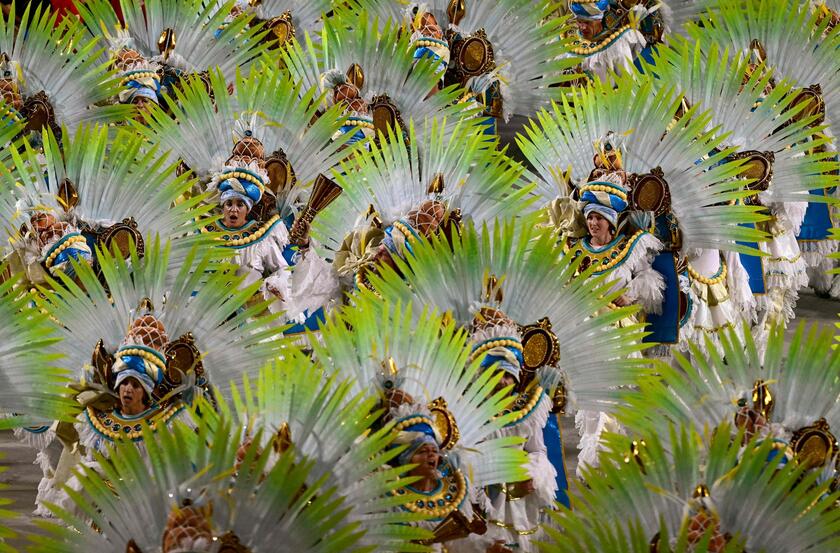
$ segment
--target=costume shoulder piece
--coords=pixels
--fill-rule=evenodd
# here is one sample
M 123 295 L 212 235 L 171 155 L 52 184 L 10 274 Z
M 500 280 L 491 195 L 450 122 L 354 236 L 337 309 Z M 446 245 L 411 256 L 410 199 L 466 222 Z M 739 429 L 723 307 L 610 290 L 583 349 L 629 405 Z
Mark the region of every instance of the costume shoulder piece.
M 591 244 L 588 238 L 574 239 L 568 239 L 566 248 L 574 258 L 581 258 L 581 269 L 584 270 L 592 266 L 596 274 L 604 273 L 620 266 L 632 258 L 637 246 L 649 233 L 643 230 L 639 230 L 628 236 L 621 234 L 608 244 L 602 247 L 596 247 Z

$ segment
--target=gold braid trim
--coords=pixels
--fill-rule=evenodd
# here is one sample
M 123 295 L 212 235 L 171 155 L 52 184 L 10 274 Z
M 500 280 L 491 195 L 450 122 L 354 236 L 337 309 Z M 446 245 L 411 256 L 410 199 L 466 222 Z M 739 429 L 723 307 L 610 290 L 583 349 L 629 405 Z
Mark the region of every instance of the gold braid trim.
M 420 499 L 402 505 L 409 512 L 425 514 L 437 519 L 444 518 L 457 509 L 466 496 L 466 482 L 461 470 L 454 470 L 443 480 L 439 491 L 432 495 L 422 495 Z M 398 495 L 404 495 L 409 492 L 404 488 L 399 488 L 394 492 Z M 427 506 L 431 503 L 432 507 Z
M 142 418 L 134 420 L 127 420 L 117 416 L 113 412 L 107 413 L 95 410 L 92 406 L 87 407 L 88 418 L 93 426 L 98 432 L 112 440 L 119 440 L 128 439 L 135 440 L 142 437 L 142 423 L 146 422 L 154 432 L 160 424 L 165 425 L 181 408 L 180 402 L 175 402 L 162 409 L 157 410 Z
M 620 198 L 626 202 L 627 201 L 627 197 L 626 193 L 624 193 L 614 188 L 603 185 L 592 184 L 592 185 L 587 184 L 580 188 L 580 192 L 590 191 L 588 190 L 595 191 L 606 192 L 610 194 L 614 195 Z
M 117 352 L 117 356 L 138 356 L 154 364 L 162 370 L 165 370 L 165 365 L 161 359 L 150 352 L 142 349 L 132 348 L 126 348 L 128 349 L 121 350 Z
M 533 381 L 517 398 L 510 407 L 507 408 L 497 415 L 493 419 L 513 413 L 515 414 L 511 421 L 506 424 L 509 426 L 516 424 L 530 414 L 539 402 L 542 396 L 543 388 L 538 385 Z
M 589 257 L 594 260 L 592 264 L 596 266 L 596 272 L 600 273 L 611 269 L 624 260 L 639 237 L 647 231 L 639 230 L 626 241 L 624 246 L 615 258 L 612 258 L 607 264 L 595 263 L 595 260 L 602 260 L 608 257 L 612 253 L 613 249 L 608 249 L 598 253 L 589 251 L 580 246 L 576 247 L 581 253 L 581 255 Z

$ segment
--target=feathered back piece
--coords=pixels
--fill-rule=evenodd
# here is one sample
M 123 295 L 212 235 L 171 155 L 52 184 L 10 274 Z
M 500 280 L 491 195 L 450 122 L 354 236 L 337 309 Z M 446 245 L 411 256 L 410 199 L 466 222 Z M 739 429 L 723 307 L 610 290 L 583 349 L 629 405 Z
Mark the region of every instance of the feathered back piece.
M 830 159 L 831 152 L 814 153 L 814 148 L 828 143 L 829 139 L 823 136 L 814 137 L 823 116 L 809 112 L 805 102 L 800 102 L 800 91 L 786 75 L 775 70 L 771 58 L 765 65 L 743 55 L 723 49 L 708 41 L 691 43 L 682 38 L 669 49 L 661 49 L 655 57 L 655 70 L 664 83 L 676 83 L 690 104 L 697 104 L 711 116 L 710 125 L 717 127 L 717 134 L 724 137 L 724 142 L 741 150 L 736 156 L 756 151 L 757 158 L 746 165 L 746 175 L 754 180 L 746 186 L 767 194 L 774 201 L 803 201 L 809 190 L 836 185 L 839 177 L 831 173 L 840 167 L 836 161 Z M 754 175 L 759 162 L 762 158 L 767 167 L 765 174 Z M 832 77 L 840 87 L 840 76 L 833 76 L 840 68 L 840 62 L 836 62 Z M 836 93 L 836 103 L 840 103 L 840 94 Z M 810 46 L 820 51 L 824 46 Z M 735 44 L 728 48 L 738 49 Z
M 461 472 L 468 476 L 471 485 L 482 486 L 494 483 L 519 481 L 525 477 L 523 471 L 525 457 L 521 449 L 509 447 L 515 443 L 506 438 L 487 439 L 509 422 L 509 416 L 499 416 L 511 399 L 493 391 L 501 376 L 481 370 L 478 362 L 471 360 L 466 334 L 434 312 L 399 304 L 384 303 L 368 295 L 339 314 L 322 329 L 322 344 L 314 345 L 316 357 L 325 365 L 327 372 L 354 383 L 356 391 L 375 392 L 389 411 L 385 413 L 396 420 L 416 411 L 417 406 L 426 406 L 426 415 L 431 410 L 436 421 L 449 420 L 438 429 L 444 440 L 440 447 L 456 454 Z
M 271 180 L 269 187 L 274 194 L 291 202 L 307 189 L 320 173 L 328 174 L 344 154 L 338 153 L 345 140 L 331 140 L 341 123 L 340 108 L 334 108 L 315 120 L 319 99 L 317 88 L 303 89 L 303 85 L 290 80 L 286 74 L 265 66 L 260 73 L 255 71 L 249 76 L 237 75 L 235 95 L 228 95 L 227 85 L 221 74 L 215 71 L 209 72 L 210 91 L 201 79 L 189 79 L 175 94 L 179 102 L 168 113 L 160 108 L 153 109 L 147 117 L 147 125 L 137 128 L 153 143 L 170 152 L 170 162 L 176 162 L 180 159 L 200 180 L 205 181 L 215 172 L 221 170 L 230 156 L 234 143 L 248 133 L 262 143 L 268 172 Z
M 63 125 L 74 133 L 79 125 L 85 123 L 118 121 L 127 118 L 131 108 L 117 105 L 102 105 L 119 91 L 119 82 L 100 57 L 106 46 L 87 36 L 84 28 L 75 18 L 67 17 L 56 23 L 56 15 L 47 10 L 29 4 L 19 22 L 15 20 L 15 9 L 11 10 L 8 15 L 0 16 L 0 88 L 7 103 L 26 123 L 27 131 L 39 131 L 46 126 L 59 135 Z
M 0 285 L 0 368 L 0 401 L 5 411 L 17 414 L 10 418 L 0 418 L 0 427 L 8 428 L 63 419 L 71 413 L 73 407 L 64 393 L 64 387 L 70 380 L 72 372 L 66 369 L 49 350 L 54 347 L 59 338 L 46 315 L 33 306 L 33 298 L 28 294 L 21 294 L 17 287 L 19 279 L 5 275 Z M 10 268 L 5 263 L 0 268 L 5 274 Z
M 348 233 L 376 224 L 387 226 L 405 217 L 424 202 L 436 201 L 450 213 L 457 212 L 461 219 L 480 223 L 520 215 L 528 203 L 531 186 L 521 178 L 522 168 L 494 149 L 493 142 L 474 121 L 461 121 L 450 128 L 446 120 L 431 119 L 421 122 L 410 121 L 407 136 L 392 131 L 368 152 L 362 152 L 343 165 L 343 170 L 334 176 L 345 192 L 320 214 L 313 227 L 315 237 L 329 249 L 337 250 Z
M 193 353 L 190 358 L 182 348 L 186 361 L 177 363 L 177 370 L 167 368 L 167 377 L 176 382 L 180 373 L 194 372 L 197 382 L 208 381 L 225 392 L 230 381 L 244 372 L 257 370 L 268 360 L 276 357 L 288 344 L 267 327 L 272 316 L 260 315 L 263 305 L 244 307 L 255 291 L 255 286 L 245 287 L 233 267 L 219 263 L 217 257 L 200 248 L 193 249 L 179 266 L 174 267 L 168 245 L 164 247 L 157 241 L 148 245 L 142 261 L 134 251 L 127 261 L 106 251 L 98 251 L 98 265 L 104 284 L 91 267 L 75 263 L 77 283 L 62 274 L 60 284 L 54 283 L 55 290 L 42 289 L 44 305 L 54 317 L 58 333 L 64 340 L 50 349 L 64 355 L 61 366 L 81 373 L 83 367 L 91 365 L 91 357 L 101 339 L 103 351 L 112 354 L 125 338 L 129 325 L 141 313 L 137 310 L 150 311 L 164 326 L 171 342 L 178 342 Z M 173 279 L 167 273 L 177 273 Z M 95 360 L 95 370 L 101 370 Z
M 713 434 L 711 440 L 703 440 L 695 433 L 670 427 L 668 431 L 675 450 L 664 449 L 662 436 L 657 433 L 631 443 L 626 437 L 614 435 L 606 437 L 608 443 L 599 469 L 586 469 L 586 486 L 579 486 L 573 510 L 565 509 L 550 515 L 555 523 L 547 526 L 551 541 L 543 550 L 553 552 L 612 551 L 626 553 L 646 553 L 650 551 L 708 551 L 732 553 L 743 551 L 834 551 L 839 545 L 840 513 L 831 507 L 839 492 L 829 493 L 827 484 L 816 485 L 815 475 L 803 475 L 804 468 L 793 463 L 782 465 L 767 461 L 773 450 L 772 442 L 750 442 L 745 449 L 731 440 L 729 426 L 721 425 Z
M 671 211 L 675 216 L 682 234 L 683 251 L 698 248 L 740 251 L 745 248 L 734 241 L 759 241 L 763 234 L 740 225 L 761 220 L 757 207 L 730 205 L 731 201 L 746 195 L 737 179 L 741 163 L 726 159 L 729 152 L 713 153 L 714 149 L 721 146 L 722 138 L 707 130 L 711 116 L 695 106 L 674 122 L 683 102 L 681 96 L 663 87 L 658 88 L 651 78 L 638 75 L 619 78 L 615 83 L 596 83 L 590 87 L 575 89 L 568 99 L 537 115 L 537 120 L 517 140 L 521 150 L 539 174 L 538 191 L 545 201 L 552 201 L 559 195 L 566 195 L 569 184 L 586 182 L 600 154 L 595 146 L 611 135 L 623 142 L 620 148 L 624 171 L 636 177 L 630 192 L 630 209 Z M 655 190 L 656 205 L 646 205 L 645 195 Z M 633 198 L 636 188 L 640 197 Z
M 403 9 L 404 3 L 381 0 L 362 0 L 360 4 L 384 20 L 390 16 L 396 21 L 417 18 L 412 9 L 432 14 L 443 29 L 451 50 L 448 73 L 464 86 L 475 80 L 485 79 L 485 88 L 498 78 L 502 100 L 503 117 L 507 120 L 513 115 L 533 116 L 537 110 L 548 105 L 552 99 L 558 99 L 563 89 L 556 86 L 573 78 L 571 70 L 576 60 L 567 54 L 570 50 L 568 18 L 550 17 L 556 6 L 551 1 L 515 0 L 475 0 L 456 2 L 441 0 L 408 3 L 410 9 Z
M 54 512 L 62 523 L 47 523 L 49 535 L 36 538 L 38 550 L 71 553 L 98 551 L 160 552 L 263 551 L 275 550 L 279 544 L 295 551 L 329 553 L 366 550 L 359 542 L 362 532 L 355 521 L 347 516 L 347 507 L 338 490 L 331 487 L 327 478 L 316 476 L 315 463 L 294 447 L 278 454 L 273 449 L 260 447 L 260 429 L 255 429 L 254 442 L 241 445 L 235 423 L 230 417 L 218 417 L 209 403 L 202 402 L 202 413 L 210 413 L 212 418 L 195 412 L 197 429 L 176 422 L 167 432 L 144 431 L 145 454 L 131 443 L 117 443 L 107 459 L 99 454 L 97 470 L 84 468 L 80 476 L 83 492 L 71 492 L 77 513 L 54 508 Z
M 828 10 L 820 9 L 820 2 L 815 2 L 816 8 L 811 11 L 809 4 L 792 0 L 752 0 L 742 3 L 720 2 L 702 21 L 702 26 L 689 26 L 690 37 L 701 44 L 705 52 L 715 43 L 729 49 L 730 55 L 754 49 L 772 71 L 775 79 L 788 81 L 789 86 L 798 87 L 791 92 L 798 103 L 820 96 L 824 103 L 825 121 L 834 136 L 840 136 L 840 60 L 836 54 L 840 44 L 840 26 L 838 26 L 840 9 L 835 2 L 834 13 L 828 4 L 822 3 Z M 799 95 L 805 88 L 815 92 L 814 85 L 819 87 L 818 94 Z M 805 108 L 803 115 L 811 115 L 817 111 L 815 106 Z
M 377 546 L 383 551 L 403 551 L 410 540 L 424 537 L 417 527 L 405 524 L 418 518 L 404 511 L 391 511 L 381 499 L 404 484 L 399 479 L 404 469 L 381 469 L 400 452 L 388 447 L 393 438 L 391 425 L 375 429 L 377 400 L 375 396 L 354 391 L 357 387 L 343 375 L 326 375 L 324 368 L 303 354 L 290 351 L 282 361 L 265 367 L 254 382 L 244 377 L 241 388 L 234 385 L 233 394 L 236 415 L 249 440 L 255 438 L 255 432 L 262 429 L 261 446 L 272 448 L 278 454 L 290 448 L 313 464 L 307 481 L 314 482 L 324 478 L 329 487 L 334 487 L 345 501 L 351 519 L 356 521 L 364 533 L 364 543 Z M 223 403 L 221 407 L 223 413 L 229 408 Z
M 441 77 L 436 60 L 426 57 L 415 58 L 410 37 L 397 22 L 387 21 L 381 29 L 377 19 L 366 12 L 354 13 L 342 10 L 326 20 L 318 44 L 310 36 L 304 41 L 291 44 L 284 55 L 284 63 L 294 78 L 302 80 L 306 87 L 320 86 L 334 101 L 338 101 L 336 85 L 349 81 L 358 91 L 377 131 L 385 132 L 389 127 L 407 130 L 410 119 L 419 124 L 429 117 L 449 117 L 449 125 L 454 125 L 459 118 L 475 112 L 471 104 L 458 102 L 460 92 L 454 86 L 431 94 Z
M 129 0 L 120 0 L 120 7 L 125 23 L 123 28 L 110 0 L 94 0 L 77 6 L 90 34 L 111 41 L 126 31 L 132 40 L 126 45 L 134 48 L 148 60 L 159 62 L 177 73 L 201 73 L 217 67 L 229 81 L 234 78 L 238 69 L 258 57 L 264 46 L 260 39 L 262 32 L 259 26 L 248 28 L 252 16 L 229 17 L 237 0 L 229 0 L 220 5 L 202 0 L 151 0 L 140 3 Z
M 733 329 L 722 337 L 720 350 L 707 346 L 708 353 L 702 354 L 696 344 L 691 347 L 691 362 L 677 353 L 679 368 L 661 366 L 658 370 L 660 376 L 641 380 L 638 391 L 627 392 L 628 407 L 619 417 L 629 428 L 662 433 L 667 424 L 690 425 L 696 432 L 705 433 L 725 421 L 734 421 L 748 433 L 771 437 L 789 444 L 793 456 L 812 468 L 832 467 L 837 453 L 834 435 L 840 428 L 840 410 L 836 401 L 840 393 L 840 353 L 833 348 L 832 332 L 812 326 L 807 332 L 803 323 L 797 330 L 789 346 L 785 347 L 784 328 L 778 327 L 770 333 L 763 365 L 751 333 L 745 331 L 743 343 Z
M 549 233 L 538 234 L 530 225 L 499 224 L 494 229 L 481 231 L 471 226 L 464 228 L 451 245 L 443 238 L 417 244 L 405 262 L 397 262 L 405 279 L 393 271 L 384 270 L 381 278 L 372 277 L 373 286 L 384 297 L 414 304 L 416 309 L 424 305 L 448 314 L 459 326 L 468 327 L 481 307 L 486 306 L 499 309 L 523 329 L 523 347 L 526 367 L 559 366 L 563 372 L 570 402 L 575 408 L 602 411 L 612 411 L 618 393 L 615 387 L 632 382 L 645 370 L 641 360 L 629 358 L 641 349 L 641 327 L 618 328 L 613 324 L 632 313 L 632 309 L 608 310 L 607 305 L 616 295 L 602 277 L 586 279 L 587 275 L 575 276 L 580 264 L 567 256 Z M 544 347 L 533 350 L 524 342 L 525 334 L 535 332 L 542 335 Z

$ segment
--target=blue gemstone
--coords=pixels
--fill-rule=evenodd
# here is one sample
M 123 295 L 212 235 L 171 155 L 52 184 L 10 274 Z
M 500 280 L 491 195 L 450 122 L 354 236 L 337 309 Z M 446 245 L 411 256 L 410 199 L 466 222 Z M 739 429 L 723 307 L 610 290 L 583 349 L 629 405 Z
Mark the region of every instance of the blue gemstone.
M 452 495 L 450 494 L 446 494 L 445 498 L 447 501 L 451 501 L 452 499 Z
M 439 499 L 437 502 L 438 506 L 441 506 L 441 508 L 444 504 L 445 503 L 443 499 Z

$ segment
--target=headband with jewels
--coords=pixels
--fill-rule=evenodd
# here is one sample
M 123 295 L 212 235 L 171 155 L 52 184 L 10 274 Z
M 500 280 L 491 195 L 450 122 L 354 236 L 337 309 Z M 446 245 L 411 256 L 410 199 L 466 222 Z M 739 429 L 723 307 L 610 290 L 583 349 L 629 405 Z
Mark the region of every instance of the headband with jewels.
M 164 351 L 169 342 L 163 323 L 153 315 L 147 314 L 141 316 L 134 320 L 122 344 L 115 354 L 113 369 L 115 376 L 114 388 L 118 389 L 121 383 L 129 378 L 135 378 L 150 397 L 155 389 L 162 382 L 166 368 L 166 357 Z
M 417 11 L 412 20 L 412 32 L 411 40 L 414 50 L 413 58 L 415 62 L 421 59 L 430 58 L 438 62 L 438 73 L 444 73 L 449 64 L 450 56 L 449 44 L 444 38 L 444 34 L 435 17 L 431 12 Z
M 617 227 L 618 215 L 628 207 L 627 191 L 622 184 L 623 178 L 619 173 L 608 173 L 595 180 L 587 183 L 579 188 L 579 197 L 583 205 L 584 217 L 593 212 L 598 213 L 610 222 L 613 227 Z
M 578 2 L 570 1 L 569 6 L 570 10 L 575 17 L 579 19 L 594 21 L 602 20 L 606 11 L 609 9 L 609 0 L 599 0 L 595 2 Z
M 519 382 L 524 362 L 522 340 L 519 328 L 508 316 L 498 309 L 487 307 L 482 307 L 475 316 L 472 323 L 472 335 L 473 346 L 471 354 L 471 360 L 480 359 L 481 368 L 488 368 L 493 366 L 510 374 Z
M 114 66 L 120 73 L 120 84 L 123 89 L 119 94 L 119 103 L 128 104 L 132 103 L 139 98 L 145 98 L 155 103 L 159 103 L 159 96 L 161 85 L 158 70 L 159 66 L 146 60 L 138 51 L 130 48 L 122 48 L 114 54 Z
M 174 341 L 170 341 L 162 321 L 151 312 L 154 310 L 150 299 L 144 299 L 140 305 L 141 314 L 135 318 L 129 327 L 126 336 L 113 355 L 105 348 L 103 340 L 99 340 L 94 349 L 91 361 L 94 372 L 94 380 L 116 391 L 122 382 L 129 378 L 135 378 L 152 399 L 158 400 L 184 383 L 185 375 L 192 374 L 195 378 L 195 385 L 204 387 L 207 383 L 200 352 L 194 344 L 194 338 L 191 333 L 186 333 Z
M 212 177 L 208 190 L 218 190 L 220 205 L 232 198 L 239 198 L 247 205 L 249 210 L 260 201 L 266 189 L 269 178 L 265 169 L 264 150 L 261 142 L 252 136 L 250 132 L 246 131 L 242 139 L 238 141 L 233 150 L 233 155 L 227 160 L 223 169 Z
M 41 252 L 41 261 L 52 276 L 56 276 L 61 273 L 71 277 L 75 277 L 74 261 L 88 264 L 92 263 L 93 255 L 86 239 L 77 228 L 68 222 L 59 220 L 53 213 L 37 210 L 30 217 L 30 224 Z

